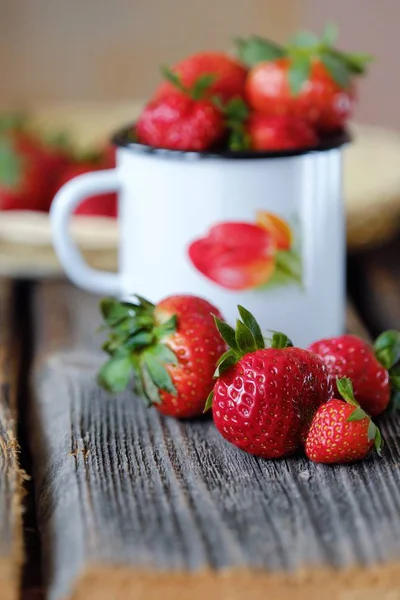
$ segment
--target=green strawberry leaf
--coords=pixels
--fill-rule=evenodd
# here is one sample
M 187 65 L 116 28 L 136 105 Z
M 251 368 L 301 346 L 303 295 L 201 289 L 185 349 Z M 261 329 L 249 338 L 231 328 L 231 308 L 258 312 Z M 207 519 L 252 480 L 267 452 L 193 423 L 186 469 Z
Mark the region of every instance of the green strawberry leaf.
M 300 31 L 293 37 L 289 43 L 289 47 L 295 46 L 297 48 L 313 48 L 319 45 L 319 39 L 313 32 L 307 31 Z
M 344 400 L 348 403 L 354 406 L 359 408 L 359 404 L 354 397 L 353 387 L 350 379 L 346 377 L 340 378 L 336 377 L 336 384 L 338 391 Z
M 182 83 L 179 75 L 166 66 L 162 66 L 161 69 L 162 76 L 181 92 L 186 93 L 187 91 L 185 87 Z
M 238 310 L 241 318 L 243 322 L 249 329 L 252 333 L 254 337 L 255 342 L 258 349 L 262 349 L 265 348 L 265 344 L 263 335 L 260 327 L 254 316 L 246 309 L 242 306 L 238 304 Z
M 343 62 L 347 67 L 351 74 L 356 75 L 362 75 L 366 73 L 369 64 L 374 61 L 374 57 L 372 55 L 364 53 L 350 53 L 337 50 L 333 48 L 329 48 L 329 53 Z
M 155 307 L 155 305 L 143 297 L 139 295 L 135 294 L 135 296 L 137 299 L 139 303 L 140 307 L 149 312 L 152 313 Z M 136 306 L 134 305 L 130 304 L 132 305 L 130 306 Z M 128 304 L 130 303 L 126 303 L 124 304 Z
M 104 364 L 101 368 L 98 375 L 98 383 L 106 390 L 113 393 L 120 392 L 126 389 L 132 376 L 132 367 L 130 357 L 126 355 L 124 356 L 119 356 L 113 357 Z
M 140 331 L 129 337 L 123 341 L 125 348 L 130 351 L 138 350 L 150 345 L 154 342 L 154 334 L 151 332 L 144 331 Z
M 177 314 L 173 314 L 166 322 L 162 323 L 155 328 L 155 335 L 159 340 L 163 340 L 171 335 L 176 332 L 177 326 Z
M 213 398 L 214 394 L 214 390 L 212 390 L 208 396 L 206 402 L 203 412 L 204 413 L 205 413 L 212 408 Z
M 378 429 L 376 425 L 374 424 L 372 420 L 369 422 L 368 431 L 368 441 L 375 439 L 377 429 Z
M 379 335 L 374 344 L 375 355 L 378 361 L 388 370 L 392 368 L 400 359 L 400 332 L 395 330 L 388 330 Z
M 289 347 L 293 347 L 293 344 L 289 337 L 285 334 L 281 332 L 278 332 L 274 331 L 273 334 L 271 341 L 270 347 L 276 349 L 281 349 Z
M 396 388 L 392 389 L 389 404 L 385 412 L 392 415 L 397 412 L 400 408 L 400 389 Z
M 231 349 L 235 351 L 239 349 L 236 341 L 236 337 L 235 330 L 229 325 L 214 315 L 213 316 L 214 320 L 217 328 L 222 338 Z
M 294 55 L 291 59 L 290 66 L 288 74 L 289 85 L 291 93 L 294 96 L 298 95 L 307 81 L 309 77 L 311 69 L 311 60 L 309 56 L 305 55 Z
M 209 73 L 211 74 L 203 74 L 195 81 L 193 86 L 190 91 L 190 96 L 195 100 L 199 100 L 203 98 L 205 94 L 209 89 L 211 85 L 215 82 L 216 78 L 215 74 Z
M 145 397 L 150 404 L 160 404 L 161 400 L 160 396 L 159 389 L 153 380 L 147 368 L 146 364 L 142 363 L 140 369 L 142 381 L 142 386 L 144 390 Z
M 331 22 L 326 24 L 325 28 L 322 35 L 321 42 L 324 45 L 328 46 L 332 46 L 336 41 L 338 37 L 338 28 L 336 24 Z
M 267 61 L 271 61 L 285 56 L 285 51 L 283 47 L 275 43 L 257 36 L 254 36 L 247 39 L 239 38 L 234 39 L 237 50 L 237 56 L 243 63 L 250 67 L 255 65 L 260 62 Z
M 250 112 L 248 107 L 244 101 L 240 98 L 234 98 L 228 102 L 224 108 L 224 114 L 228 119 L 241 122 L 245 121 L 249 116 Z
M 162 363 L 175 365 L 179 364 L 178 358 L 171 348 L 162 343 L 159 343 L 154 346 L 148 351 Z
M 229 350 L 223 354 L 218 361 L 216 369 L 214 373 L 214 378 L 218 377 L 237 362 L 237 355 L 231 350 Z
M 326 68 L 337 85 L 344 89 L 348 88 L 350 81 L 351 77 L 351 73 L 346 63 L 341 54 L 337 53 L 333 53 L 329 51 L 322 51 L 320 57 L 322 62 Z
M 249 328 L 243 323 L 238 319 L 236 323 L 236 328 L 235 337 L 237 346 L 243 355 L 249 352 L 253 352 L 257 349 L 257 345 L 253 334 Z
M 374 437 L 374 448 L 380 458 L 382 455 L 382 450 L 384 443 L 384 441 L 381 435 L 379 428 L 375 426 L 376 429 Z
M 107 324 L 114 326 L 114 324 L 127 317 L 132 315 L 132 308 L 129 306 L 124 305 L 124 304 L 114 298 L 108 297 L 101 299 L 99 305 L 100 311 L 103 317 Z
M 251 146 L 251 139 L 244 127 L 240 127 L 236 126 L 228 125 L 228 129 L 230 129 L 228 144 L 230 150 L 235 151 L 241 151 L 248 150 Z
M 23 159 L 14 150 L 12 142 L 6 137 L 0 137 L 0 184 L 10 188 L 16 187 L 20 181 L 22 176 L 24 165 Z
M 148 351 L 143 354 L 142 359 L 147 368 L 149 374 L 154 383 L 158 389 L 163 390 L 175 395 L 177 391 L 173 383 L 170 375 L 165 367 L 151 352 Z
M 146 406 L 150 408 L 151 404 L 145 392 L 140 374 L 140 371 L 138 365 L 134 370 L 133 388 L 137 395 L 144 401 Z
M 363 419 L 368 418 L 366 414 L 363 409 L 360 408 L 362 407 L 356 407 L 349 417 L 347 419 L 348 422 L 351 422 L 363 420 Z

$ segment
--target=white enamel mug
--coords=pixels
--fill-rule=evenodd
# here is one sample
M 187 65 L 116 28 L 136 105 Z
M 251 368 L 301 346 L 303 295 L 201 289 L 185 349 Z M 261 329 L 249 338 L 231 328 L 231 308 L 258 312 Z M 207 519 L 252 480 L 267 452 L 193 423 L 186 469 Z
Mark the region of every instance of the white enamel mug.
M 171 294 L 191 294 L 204 297 L 217 306 L 228 321 L 234 324 L 239 303 L 255 315 L 264 330 L 277 330 L 287 333 L 294 342 L 302 347 L 319 338 L 343 333 L 345 322 L 345 227 L 342 199 L 342 147 L 349 139 L 343 134 L 312 150 L 274 153 L 197 153 L 152 149 L 129 141 L 129 128 L 113 137 L 117 148 L 117 168 L 81 175 L 64 186 L 53 200 L 50 216 L 55 250 L 69 278 L 77 285 L 92 292 L 123 297 L 137 293 L 155 302 Z M 68 231 L 68 222 L 76 206 L 88 196 L 117 190 L 119 197 L 119 273 L 110 273 L 91 269 L 83 260 Z

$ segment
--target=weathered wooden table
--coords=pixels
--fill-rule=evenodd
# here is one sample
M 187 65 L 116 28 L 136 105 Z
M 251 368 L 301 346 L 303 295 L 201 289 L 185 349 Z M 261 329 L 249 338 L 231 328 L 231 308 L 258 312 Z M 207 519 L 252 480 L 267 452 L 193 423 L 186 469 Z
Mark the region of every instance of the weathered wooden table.
M 65 283 L 11 283 L 4 280 L 0 285 L 0 600 L 17 599 L 21 585 L 24 600 L 123 600 L 196 599 L 321 598 L 397 600 L 400 596 L 400 416 L 382 418 L 381 427 L 387 443 L 382 460 L 372 456 L 368 461 L 350 466 L 330 467 L 310 463 L 301 456 L 279 461 L 263 461 L 240 452 L 221 438 L 208 417 L 187 423 L 161 417 L 155 410 L 147 410 L 126 393 L 112 399 L 96 387 L 95 374 L 102 359 L 95 331 L 99 322 L 95 299 Z M 400 328 L 400 241 L 381 251 L 354 258 L 349 262 L 349 290 L 358 310 L 349 310 L 349 328 L 366 336 L 389 326 Z M 23 468 L 33 479 L 24 483 Z M 21 507 L 25 510 L 21 526 Z

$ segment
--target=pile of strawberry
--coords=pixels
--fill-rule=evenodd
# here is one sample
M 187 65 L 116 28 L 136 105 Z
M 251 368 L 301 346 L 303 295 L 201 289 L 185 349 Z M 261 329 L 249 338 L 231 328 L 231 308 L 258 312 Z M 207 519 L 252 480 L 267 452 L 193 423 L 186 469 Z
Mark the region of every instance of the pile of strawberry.
M 234 329 L 223 321 L 218 309 L 199 297 L 182 295 L 170 297 L 155 305 L 137 295 L 135 303 L 106 298 L 101 303 L 101 310 L 109 336 L 102 349 L 110 356 L 99 372 L 98 383 L 111 392 L 120 392 L 131 387 L 132 381 L 136 392 L 149 405 L 155 405 L 161 413 L 179 418 L 190 418 L 198 416 L 211 407 L 215 424 L 222 436 L 242 450 L 267 459 L 285 457 L 303 449 L 310 460 L 325 463 L 346 463 L 365 458 L 373 448 L 380 454 L 382 443 L 381 434 L 372 419 L 386 411 L 391 401 L 393 405 L 400 394 L 400 331 L 386 331 L 376 341 L 374 347 L 356 336 L 348 335 L 317 341 L 306 350 L 295 347 L 285 334 L 273 332 L 270 339 L 265 339 L 255 318 L 244 307 L 238 306 L 240 316 Z
M 365 73 L 370 56 L 339 51 L 334 46 L 337 36 L 337 29 L 329 24 L 320 38 L 310 32 L 300 32 L 285 46 L 257 37 L 236 40 L 237 59 L 222 53 L 205 52 L 186 58 L 171 69 L 162 70 L 167 81 L 160 86 L 141 114 L 132 135 L 135 140 L 148 146 L 186 151 L 205 151 L 215 149 L 278 151 L 309 148 L 317 145 L 321 138 L 341 131 L 352 114 L 356 97 L 356 78 Z
M 27 119 L 18 115 L 4 115 L 0 120 L 0 210 L 27 210 L 47 212 L 56 193 L 60 187 L 78 175 L 96 170 L 115 167 L 114 149 L 109 147 L 85 156 L 78 156 L 73 151 L 65 136 L 61 134 L 45 140 L 31 128 Z M 97 215 L 117 217 L 117 194 L 105 194 L 88 198 L 78 206 L 75 212 L 82 215 Z

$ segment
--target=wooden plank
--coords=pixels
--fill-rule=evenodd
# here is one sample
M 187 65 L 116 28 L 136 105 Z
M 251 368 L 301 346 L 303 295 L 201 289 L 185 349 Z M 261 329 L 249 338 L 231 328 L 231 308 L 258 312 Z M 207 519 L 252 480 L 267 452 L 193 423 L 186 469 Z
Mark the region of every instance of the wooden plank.
M 19 345 L 16 332 L 13 328 L 13 316 L 12 312 L 13 300 L 11 284 L 3 279 L 0 283 L 0 587 L 2 600 L 13 600 L 18 597 L 20 582 L 20 572 L 22 557 L 21 495 L 23 476 L 19 468 L 18 453 L 19 449 L 16 434 L 16 412 L 17 390 L 19 363 Z
M 375 457 L 354 466 L 328 467 L 311 463 L 301 456 L 279 461 L 265 461 L 246 455 L 224 441 L 209 418 L 183 422 L 161 417 L 157 411 L 145 408 L 127 393 L 112 399 L 95 385 L 95 372 L 101 360 L 93 334 L 98 323 L 95 299 L 67 285 L 44 284 L 36 291 L 35 312 L 37 362 L 34 379 L 35 398 L 30 408 L 31 444 L 34 449 L 36 492 L 49 599 L 104 600 L 213 598 L 230 599 L 267 597 L 274 598 L 321 598 L 322 585 L 327 598 L 400 598 L 400 445 L 398 436 L 400 417 L 381 422 L 387 444 L 383 460 Z

